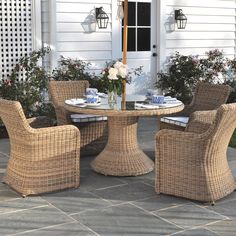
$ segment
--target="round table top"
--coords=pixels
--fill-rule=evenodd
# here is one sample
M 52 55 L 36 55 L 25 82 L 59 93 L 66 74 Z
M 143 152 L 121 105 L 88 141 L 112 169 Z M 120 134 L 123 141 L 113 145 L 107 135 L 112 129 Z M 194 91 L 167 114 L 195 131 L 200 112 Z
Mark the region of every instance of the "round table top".
M 88 106 L 83 107 L 76 105 L 69 105 L 65 103 L 63 106 L 66 110 L 75 113 L 80 113 L 97 115 L 106 116 L 149 116 L 158 115 L 156 116 L 162 115 L 166 115 L 178 112 L 184 109 L 184 104 L 180 102 L 177 106 L 176 104 L 171 107 L 163 107 L 143 108 L 139 109 L 134 107 L 134 101 L 133 103 L 133 107 L 130 108 L 130 103 L 132 106 L 132 103 L 128 102 L 126 104 L 126 108 L 125 108 L 120 105 L 119 105 L 113 109 L 110 108 L 108 104 L 106 104 L 102 103 L 100 106 L 96 106 L 92 107 Z

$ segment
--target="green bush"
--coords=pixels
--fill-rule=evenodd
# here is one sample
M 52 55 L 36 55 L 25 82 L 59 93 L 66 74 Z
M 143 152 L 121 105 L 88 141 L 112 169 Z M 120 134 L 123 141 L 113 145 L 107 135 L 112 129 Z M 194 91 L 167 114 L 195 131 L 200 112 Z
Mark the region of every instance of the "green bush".
M 62 55 L 58 63 L 58 67 L 53 70 L 52 75 L 52 79 L 57 81 L 61 81 L 86 80 L 90 83 L 90 87 L 96 88 L 101 92 L 105 92 L 106 90 L 98 79 L 100 78 L 93 73 L 90 73 L 89 71 L 91 64 L 78 59 L 64 58 Z
M 27 56 L 22 57 L 16 65 L 13 70 L 8 79 L 0 81 L 0 97 L 6 99 L 19 101 L 21 104 L 25 114 L 27 117 L 31 117 L 35 116 L 42 115 L 52 114 L 52 108 L 50 104 L 45 103 L 45 94 L 47 91 L 47 85 L 49 78 L 47 71 L 43 67 L 39 65 L 39 62 L 50 52 L 50 48 L 43 48 L 37 51 L 34 51 Z
M 236 86 L 235 75 L 236 63 L 235 59 L 230 60 L 230 59 L 224 57 L 222 52 L 217 49 L 206 52 L 205 57 L 199 59 L 198 56 L 188 55 L 189 56 L 182 55 L 178 52 L 174 52 L 176 53 L 170 57 L 167 63 L 167 72 L 162 72 L 157 74 L 158 80 L 156 84 L 157 88 L 159 88 L 167 95 L 176 97 L 181 100 L 185 103 L 189 103 L 191 101 L 193 92 L 198 81 L 205 81 L 211 83 L 229 84 L 233 89 L 229 99 L 230 102 L 234 101 L 236 97 Z

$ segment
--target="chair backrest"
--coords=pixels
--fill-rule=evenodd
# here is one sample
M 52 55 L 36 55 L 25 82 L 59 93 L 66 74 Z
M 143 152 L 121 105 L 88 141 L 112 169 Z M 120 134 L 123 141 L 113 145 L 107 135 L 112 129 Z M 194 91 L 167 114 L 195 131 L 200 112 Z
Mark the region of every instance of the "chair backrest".
M 72 122 L 71 118 L 70 117 L 70 112 L 69 112 L 63 108 L 64 103 L 66 99 L 77 98 L 81 97 L 85 94 L 86 90 L 89 86 L 89 85 L 88 81 L 82 80 L 78 81 L 50 81 L 49 84 L 49 93 L 53 103 L 55 110 L 57 119 L 57 123 L 58 125 L 71 124 Z
M 200 82 L 197 85 L 194 96 L 192 102 L 194 109 L 194 111 L 209 110 L 214 110 L 218 108 L 227 101 L 229 95 L 231 90 L 231 87 L 227 85 L 209 84 L 210 83 Z
M 20 103 L 16 101 L 12 101 L 3 99 L 0 99 L 0 116 L 8 132 L 8 134 L 10 138 L 20 136 L 21 138 L 23 134 L 24 135 L 29 132 L 30 127 L 28 122 L 24 114 L 22 107 Z
M 50 81 L 49 84 L 49 91 L 52 101 L 54 105 L 55 106 L 60 104 L 64 104 L 65 100 L 67 99 L 83 97 L 87 87 L 88 89 L 89 85 L 88 81 L 82 80 L 78 81 Z
M 212 149 L 215 153 L 220 152 L 226 151 L 227 148 L 232 135 L 236 127 L 236 103 L 232 103 L 230 104 L 224 104 L 219 107 L 221 108 L 218 108 L 216 116 L 214 122 L 206 132 L 207 133 L 204 134 L 209 135 L 209 139 Z

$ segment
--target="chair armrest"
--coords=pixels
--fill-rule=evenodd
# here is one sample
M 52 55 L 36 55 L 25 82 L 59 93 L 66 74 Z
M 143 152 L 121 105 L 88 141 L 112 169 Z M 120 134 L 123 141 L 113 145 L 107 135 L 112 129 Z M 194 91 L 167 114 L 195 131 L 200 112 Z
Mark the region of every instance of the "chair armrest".
M 54 124 L 53 120 L 48 117 L 44 116 L 40 116 L 38 117 L 28 118 L 27 120 L 29 124 L 32 128 L 40 128 L 53 126 Z
M 33 146 L 34 146 L 33 151 L 36 147 L 38 151 L 39 149 L 40 154 L 40 158 L 45 159 L 49 157 L 47 156 L 55 156 L 60 153 L 69 153 L 74 150 L 77 150 L 79 154 L 80 152 L 80 132 L 78 128 L 76 126 L 72 125 L 65 125 L 61 126 L 57 126 L 46 128 L 30 129 L 29 136 L 28 134 L 27 140 L 28 145 Z
M 197 120 L 192 120 L 189 124 L 188 122 L 187 128 L 186 126 L 185 132 L 189 132 L 196 133 L 200 134 L 205 132 L 210 128 L 211 124 L 211 123 L 204 122 Z
M 209 124 L 213 123 L 214 120 L 216 116 L 217 110 L 210 110 L 208 111 L 197 111 L 193 112 L 190 116 L 189 121 L 190 122 L 194 120 L 201 121 L 199 122 L 209 123 Z
M 175 130 L 167 130 L 163 129 L 157 133 L 156 138 L 156 161 L 158 161 L 157 159 L 162 160 L 169 159 L 169 158 L 173 159 L 177 159 L 181 157 L 186 156 L 186 160 L 189 159 L 195 159 L 199 158 L 199 153 L 205 151 L 207 144 L 208 146 L 207 136 L 204 134 L 200 134 L 188 132 L 179 131 Z

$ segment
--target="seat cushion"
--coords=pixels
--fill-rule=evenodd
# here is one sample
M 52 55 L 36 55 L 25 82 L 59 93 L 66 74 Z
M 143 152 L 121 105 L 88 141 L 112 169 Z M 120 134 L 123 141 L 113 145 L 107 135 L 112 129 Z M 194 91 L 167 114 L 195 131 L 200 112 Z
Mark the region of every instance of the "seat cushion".
M 108 119 L 107 118 L 106 116 L 93 115 L 85 114 L 71 114 L 70 116 L 72 121 L 75 123 L 86 122 L 104 121 Z
M 184 127 L 186 127 L 189 120 L 189 117 L 162 117 L 161 120 L 161 122 L 172 124 Z

